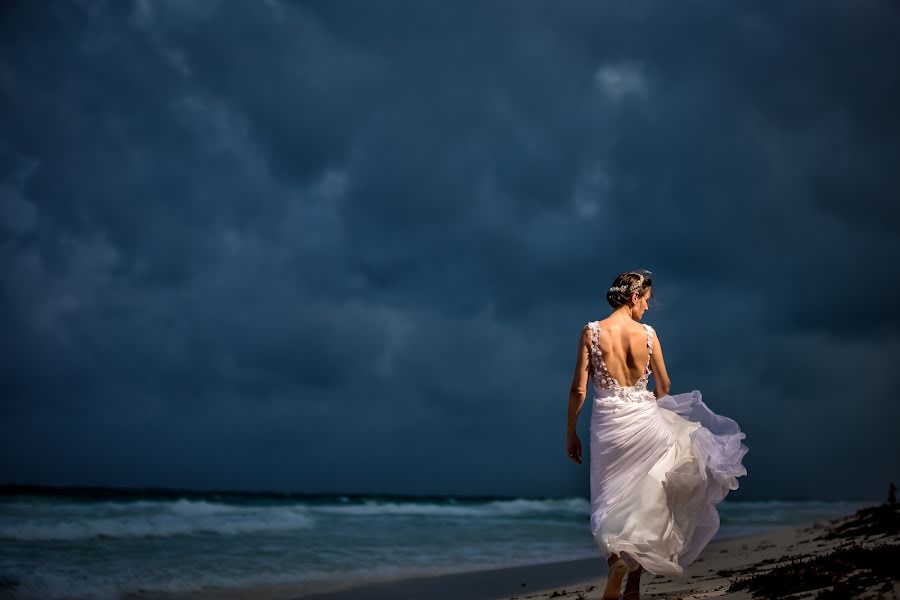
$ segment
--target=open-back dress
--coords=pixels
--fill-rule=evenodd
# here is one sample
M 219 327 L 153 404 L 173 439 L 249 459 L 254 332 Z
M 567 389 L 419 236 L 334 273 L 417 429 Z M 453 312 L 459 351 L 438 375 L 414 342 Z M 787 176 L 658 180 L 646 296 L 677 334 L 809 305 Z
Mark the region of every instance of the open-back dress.
M 589 371 L 595 392 L 590 420 L 590 446 L 591 530 L 597 544 L 607 558 L 612 552 L 621 556 L 633 571 L 640 565 L 653 574 L 682 577 L 684 568 L 693 562 L 719 529 L 720 521 L 716 507 L 730 491 L 738 488 L 737 478 L 748 473 L 741 462 L 749 448 L 740 441 L 746 437 L 735 421 L 715 413 L 703 402 L 699 391 L 656 397 L 647 387 L 651 371 L 649 358 L 644 374 L 633 386 L 620 386 L 608 371 L 599 346 L 599 321 L 586 324 L 590 331 L 590 352 Z M 649 354 L 653 352 L 653 327 L 642 323 L 646 331 Z

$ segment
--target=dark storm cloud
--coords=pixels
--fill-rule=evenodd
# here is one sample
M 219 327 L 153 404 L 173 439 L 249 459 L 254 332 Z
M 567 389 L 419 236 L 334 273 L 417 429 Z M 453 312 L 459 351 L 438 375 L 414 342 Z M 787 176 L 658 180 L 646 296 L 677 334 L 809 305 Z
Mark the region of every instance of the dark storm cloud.
M 897 212 L 900 74 L 889 62 L 897 51 L 900 11 L 889 2 L 726 5 L 707 2 L 604 5 L 592 3 L 146 2 L 4 3 L 0 24 L 0 296 L 3 481 L 274 488 L 302 490 L 552 494 L 585 494 L 586 473 L 564 461 L 566 395 L 581 325 L 606 314 L 603 292 L 617 272 L 642 265 L 655 271 L 657 304 L 646 316 L 660 334 L 675 391 L 701 390 L 712 408 L 737 420 L 749 435 L 742 498 L 875 496 L 898 469 L 886 441 L 899 414 L 888 383 L 898 352 Z M 826 467 L 844 475 L 822 479 Z

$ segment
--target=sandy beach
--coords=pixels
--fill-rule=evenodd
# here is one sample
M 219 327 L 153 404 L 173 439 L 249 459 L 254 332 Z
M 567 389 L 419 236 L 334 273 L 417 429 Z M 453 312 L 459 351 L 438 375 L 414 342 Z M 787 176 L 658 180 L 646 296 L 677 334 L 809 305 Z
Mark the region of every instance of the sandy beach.
M 837 519 L 710 543 L 698 559 L 686 569 L 684 578 L 659 577 L 646 572 L 643 577 L 641 597 L 646 599 L 755 598 L 900 598 L 900 506 L 884 504 L 863 509 L 852 515 Z M 546 600 L 553 599 L 576 600 L 599 598 L 605 584 L 606 563 L 599 558 L 386 582 L 329 593 L 301 596 L 305 600 L 415 600 Z

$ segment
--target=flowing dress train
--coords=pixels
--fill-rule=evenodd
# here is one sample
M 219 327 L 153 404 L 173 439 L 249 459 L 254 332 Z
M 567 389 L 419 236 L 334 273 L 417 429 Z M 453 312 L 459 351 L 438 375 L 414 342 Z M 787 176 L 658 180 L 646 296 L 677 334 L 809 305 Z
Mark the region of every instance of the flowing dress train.
M 607 370 L 599 346 L 599 322 L 588 323 L 591 332 L 590 371 L 595 393 L 592 405 L 590 431 L 591 532 L 604 555 L 619 554 L 633 571 L 640 565 L 653 574 L 682 577 L 684 568 L 693 562 L 719 529 L 720 521 L 716 507 L 730 491 L 739 488 L 737 478 L 748 473 L 741 462 L 749 448 L 740 441 L 746 437 L 734 420 L 714 413 L 703 401 L 699 391 L 664 396 L 658 399 L 647 388 L 650 371 L 649 358 L 645 373 L 634 386 L 620 386 Z M 652 355 L 653 328 L 644 323 L 649 351 Z

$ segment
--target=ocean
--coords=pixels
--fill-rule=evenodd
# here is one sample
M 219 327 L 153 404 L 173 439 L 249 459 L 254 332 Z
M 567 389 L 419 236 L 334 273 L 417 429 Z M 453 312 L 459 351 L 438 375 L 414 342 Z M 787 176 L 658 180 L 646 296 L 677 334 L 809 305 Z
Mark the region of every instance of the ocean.
M 159 594 L 274 587 L 291 590 L 294 596 L 341 587 L 349 581 L 366 581 L 522 565 L 599 556 L 589 531 L 588 498 L 425 497 L 133 490 L 97 488 L 44 489 L 0 488 L 0 598 L 72 599 L 113 599 Z M 878 501 L 726 501 L 719 505 L 721 524 L 716 540 L 847 515 Z

